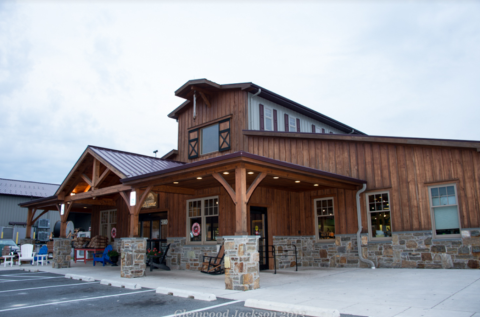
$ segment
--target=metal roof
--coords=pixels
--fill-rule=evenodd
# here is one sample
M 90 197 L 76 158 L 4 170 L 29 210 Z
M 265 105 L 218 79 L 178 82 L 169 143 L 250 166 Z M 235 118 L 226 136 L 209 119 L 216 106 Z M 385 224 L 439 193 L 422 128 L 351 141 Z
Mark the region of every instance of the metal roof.
M 45 197 L 54 195 L 56 191 L 59 187 L 59 185 L 53 184 L 33 182 L 16 180 L 4 179 L 0 178 L 0 194 L 33 197 Z
M 185 163 L 168 160 L 132 153 L 92 146 L 88 146 L 94 153 L 98 155 L 127 177 L 133 177 L 151 173 L 184 165 Z

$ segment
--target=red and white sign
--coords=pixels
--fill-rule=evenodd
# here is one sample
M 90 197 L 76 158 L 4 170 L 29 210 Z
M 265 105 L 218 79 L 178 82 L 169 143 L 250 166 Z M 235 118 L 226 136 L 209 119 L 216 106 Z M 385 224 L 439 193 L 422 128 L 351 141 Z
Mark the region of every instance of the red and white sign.
M 116 237 L 116 228 L 112 228 L 111 233 L 111 237 L 115 239 Z
M 199 235 L 201 231 L 200 224 L 198 223 L 194 223 L 192 226 L 192 232 L 194 236 L 198 236 Z

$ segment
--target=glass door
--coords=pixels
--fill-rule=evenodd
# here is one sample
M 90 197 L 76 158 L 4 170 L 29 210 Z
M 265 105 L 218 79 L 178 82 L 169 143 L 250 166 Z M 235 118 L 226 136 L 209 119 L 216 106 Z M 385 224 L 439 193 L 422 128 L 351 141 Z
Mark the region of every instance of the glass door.
M 116 210 L 105 210 L 100 212 L 100 235 L 108 237 L 108 243 L 112 242 L 111 232 L 112 228 L 116 228 L 116 222 L 117 218 L 116 214 Z
M 161 213 L 141 214 L 139 217 L 139 236 L 142 237 L 147 238 L 147 250 L 156 248 L 158 250 L 165 248 L 166 244 L 167 230 L 167 225 L 162 225 L 162 219 L 164 223 L 167 219 L 167 215 L 166 211 Z
M 267 218 L 267 208 L 263 207 L 253 207 L 253 205 L 250 209 L 250 221 L 251 235 L 256 235 L 260 236 L 259 241 L 259 248 L 258 250 L 259 254 L 260 270 L 269 270 L 268 247 L 268 241 Z

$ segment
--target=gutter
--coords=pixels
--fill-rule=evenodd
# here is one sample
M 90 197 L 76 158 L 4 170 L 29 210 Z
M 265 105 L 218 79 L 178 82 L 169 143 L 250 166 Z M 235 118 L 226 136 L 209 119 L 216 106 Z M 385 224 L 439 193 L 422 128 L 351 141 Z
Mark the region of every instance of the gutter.
M 362 248 L 361 237 L 360 235 L 363 228 L 362 225 L 360 199 L 360 194 L 364 192 L 366 189 L 367 184 L 363 184 L 363 186 L 356 194 L 357 216 L 358 223 L 357 240 L 357 245 L 359 257 L 360 261 L 361 261 L 370 265 L 371 269 L 375 269 L 375 264 L 370 260 L 364 258 L 362 252 Z

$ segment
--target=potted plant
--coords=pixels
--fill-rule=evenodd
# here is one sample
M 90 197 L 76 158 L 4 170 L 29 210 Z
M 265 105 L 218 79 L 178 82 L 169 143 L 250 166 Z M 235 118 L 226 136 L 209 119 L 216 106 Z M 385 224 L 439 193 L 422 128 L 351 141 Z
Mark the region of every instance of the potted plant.
M 112 266 L 117 266 L 117 265 L 119 254 L 117 251 L 113 250 L 108 252 L 108 255 L 112 263 Z
M 147 257 L 152 261 L 155 263 L 159 264 L 160 257 L 162 252 L 155 248 L 153 249 L 148 249 L 147 252 Z

